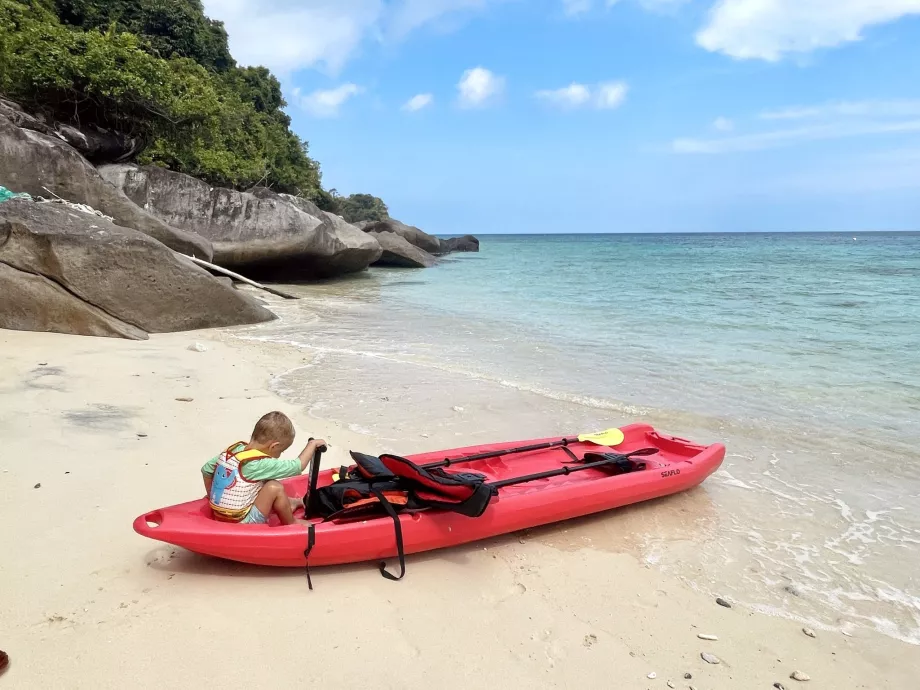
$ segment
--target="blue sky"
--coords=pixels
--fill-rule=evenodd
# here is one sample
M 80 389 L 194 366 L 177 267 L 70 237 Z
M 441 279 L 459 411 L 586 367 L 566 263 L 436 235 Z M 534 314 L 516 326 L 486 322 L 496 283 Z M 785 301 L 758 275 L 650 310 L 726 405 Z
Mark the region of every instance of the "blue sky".
M 324 183 L 342 193 L 369 192 L 385 198 L 393 216 L 435 233 L 839 230 L 920 229 L 920 0 L 475 0 L 204 0 L 208 15 L 226 22 L 234 54 L 242 64 L 267 64 L 283 81 L 294 126 L 323 166 Z

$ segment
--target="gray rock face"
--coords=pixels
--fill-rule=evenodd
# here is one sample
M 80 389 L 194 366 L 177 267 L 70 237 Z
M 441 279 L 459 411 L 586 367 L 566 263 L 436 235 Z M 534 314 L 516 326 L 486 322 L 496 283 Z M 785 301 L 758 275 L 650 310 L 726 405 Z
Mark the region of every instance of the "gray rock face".
M 280 279 L 307 280 L 363 270 L 380 257 L 381 249 L 377 243 L 340 219 L 330 218 L 308 201 L 284 197 L 265 189 L 244 192 L 214 187 L 194 178 L 155 167 L 112 165 L 100 167 L 100 173 L 135 203 L 169 224 L 200 235 L 210 240 L 214 248 L 214 263 L 252 275 Z
M 4 263 L 0 263 L 0 328 L 26 331 L 49 332 L 106 337 L 118 337 L 140 340 L 148 337 L 145 332 L 112 316 L 75 296 L 56 283 L 42 276 L 18 270 Z
M 103 180 L 95 168 L 73 148 L 60 138 L 19 126 L 3 113 L 15 112 L 8 107 L 0 110 L 0 179 L 3 185 L 17 192 L 26 192 L 34 196 L 49 196 L 53 194 L 72 202 L 87 204 L 113 218 L 118 225 L 136 230 L 158 240 L 170 248 L 205 259 L 210 259 L 212 255 L 210 243 L 202 237 L 177 229 L 139 208 L 122 193 Z
M 375 235 L 384 252 L 376 264 L 380 266 L 409 268 L 427 268 L 435 265 L 438 261 L 433 256 L 413 245 L 399 235 L 389 232 L 382 232 Z
M 205 271 L 145 234 L 115 225 L 104 219 L 56 205 L 17 200 L 0 204 L 0 259 L 7 281 L 20 276 L 5 269 L 33 275 L 44 280 L 32 280 L 15 294 L 0 291 L 0 327 L 39 327 L 43 330 L 138 337 L 145 332 L 167 332 L 254 323 L 270 320 L 274 316 L 246 295 L 219 282 Z M 23 317 L 23 311 L 35 312 L 29 320 Z M 46 306 L 45 299 L 52 299 L 53 309 Z
M 475 237 L 471 235 L 464 236 L 440 240 L 441 252 L 443 254 L 454 252 L 479 252 L 480 241 Z
M 388 232 L 397 234 L 415 246 L 433 255 L 441 253 L 441 242 L 438 238 L 428 234 L 416 227 L 410 226 L 393 219 L 365 223 L 362 228 L 365 232 L 374 234 Z
M 139 139 L 114 131 L 93 127 L 84 129 L 59 122 L 49 121 L 45 118 L 27 113 L 16 103 L 0 98 L 0 117 L 4 117 L 20 127 L 62 139 L 68 143 L 86 158 L 96 164 L 103 163 L 121 162 L 137 155 L 142 148 L 142 143 Z

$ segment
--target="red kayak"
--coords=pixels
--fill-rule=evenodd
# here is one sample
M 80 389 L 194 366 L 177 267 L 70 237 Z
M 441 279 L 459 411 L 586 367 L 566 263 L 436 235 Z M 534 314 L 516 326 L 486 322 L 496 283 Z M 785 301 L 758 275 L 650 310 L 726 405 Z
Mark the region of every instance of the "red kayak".
M 462 544 L 674 494 L 699 485 L 722 464 L 726 449 L 720 444 L 702 446 L 680 438 L 660 434 L 647 424 L 635 424 L 622 429 L 623 440 L 614 447 L 576 439 L 548 439 L 526 442 L 496 444 L 415 455 L 404 460 L 425 467 L 445 466 L 444 459 L 450 458 L 450 470 L 481 475 L 494 487 L 494 497 L 479 517 L 469 517 L 453 512 L 431 509 L 392 516 L 399 521 L 406 555 Z M 309 532 L 304 524 L 281 526 L 274 515 L 269 525 L 230 524 L 214 520 L 207 499 L 199 500 L 150 512 L 134 520 L 136 533 L 206 555 L 247 563 L 273 566 L 304 567 Z M 398 554 L 392 521 L 385 513 L 358 519 L 313 519 L 315 540 L 308 559 L 311 567 L 385 559 Z M 590 461 L 598 456 L 623 458 L 638 451 L 642 464 L 632 463 L 637 470 L 613 475 L 603 463 Z M 284 481 L 288 496 L 303 498 L 307 493 L 311 477 L 304 475 Z M 316 487 L 329 487 L 338 477 L 339 469 L 319 472 Z M 514 452 L 521 447 L 543 446 L 539 449 Z

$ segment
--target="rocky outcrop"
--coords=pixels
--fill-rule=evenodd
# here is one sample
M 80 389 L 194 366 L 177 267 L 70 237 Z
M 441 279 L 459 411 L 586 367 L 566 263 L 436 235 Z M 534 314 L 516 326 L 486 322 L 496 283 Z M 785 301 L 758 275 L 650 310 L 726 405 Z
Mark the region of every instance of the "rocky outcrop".
M 239 270 L 254 277 L 263 276 L 275 280 L 308 280 L 363 270 L 381 256 L 381 250 L 377 242 L 337 217 L 330 217 L 305 200 L 283 197 L 265 189 L 244 192 L 212 187 L 197 179 L 160 168 L 114 165 L 100 167 L 101 174 L 134 202 L 169 224 L 200 235 L 210 240 L 214 248 L 214 262 L 225 267 Z
M 8 104 L 0 111 L 0 179 L 3 185 L 18 192 L 26 192 L 36 196 L 47 196 L 55 195 L 73 202 L 88 205 L 112 217 L 119 226 L 131 228 L 152 237 L 173 249 L 209 260 L 212 255 L 210 243 L 202 237 L 174 228 L 135 205 L 126 196 L 104 180 L 90 163 L 58 135 L 45 133 L 16 125 L 17 119 L 37 127 L 35 119 L 21 112 L 18 118 L 9 114 L 15 112 Z
M 72 294 L 56 283 L 40 275 L 24 272 L 0 262 L 0 328 L 14 330 L 61 333 L 105 337 L 118 337 L 132 339 L 146 339 L 147 333 L 112 316 Z
M 326 228 L 341 244 L 334 255 L 317 271 L 320 277 L 328 277 L 361 271 L 378 261 L 382 253 L 382 249 L 376 239 L 347 222 L 340 216 L 320 210 L 316 205 L 307 200 L 289 195 L 279 195 L 303 212 L 323 220 Z
M 374 234 L 383 250 L 382 256 L 375 265 L 381 266 L 407 268 L 427 268 L 435 265 L 438 261 L 432 255 L 411 244 L 401 236 L 391 232 L 382 232 Z
M 149 332 L 155 333 L 255 323 L 273 319 L 273 315 L 243 293 L 227 287 L 198 266 L 143 233 L 118 226 L 102 218 L 69 209 L 61 205 L 16 200 L 0 204 L 0 265 L 4 266 L 0 294 L 0 327 L 24 328 L 91 335 L 116 335 L 124 337 L 144 337 Z M 19 287 L 7 289 L 13 282 Z
M 440 239 L 441 254 L 447 254 L 453 252 L 478 252 L 480 243 L 478 239 L 470 234 L 465 236 L 446 239 Z
M 122 133 L 93 126 L 84 129 L 27 113 L 16 103 L 0 98 L 0 117 L 4 117 L 18 126 L 48 135 L 57 137 L 65 141 L 91 162 L 95 164 L 123 162 L 139 154 L 143 147 L 141 140 Z
M 362 229 L 367 233 L 373 234 L 389 232 L 397 234 L 413 245 L 433 255 L 441 253 L 441 244 L 439 239 L 413 226 L 409 226 L 399 221 L 392 219 L 387 220 L 364 223 Z

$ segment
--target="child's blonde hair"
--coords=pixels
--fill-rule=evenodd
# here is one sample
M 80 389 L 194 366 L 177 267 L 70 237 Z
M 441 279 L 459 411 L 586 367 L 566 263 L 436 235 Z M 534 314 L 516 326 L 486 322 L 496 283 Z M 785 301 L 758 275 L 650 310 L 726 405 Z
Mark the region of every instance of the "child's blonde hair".
M 293 441 L 295 437 L 295 431 L 294 426 L 290 419 L 282 412 L 274 411 L 263 416 L 256 424 L 252 434 L 251 441 L 260 444 L 265 444 L 273 442 L 277 442 L 289 446 Z

